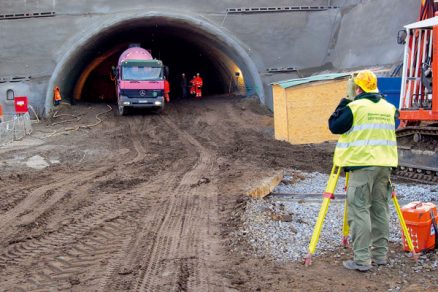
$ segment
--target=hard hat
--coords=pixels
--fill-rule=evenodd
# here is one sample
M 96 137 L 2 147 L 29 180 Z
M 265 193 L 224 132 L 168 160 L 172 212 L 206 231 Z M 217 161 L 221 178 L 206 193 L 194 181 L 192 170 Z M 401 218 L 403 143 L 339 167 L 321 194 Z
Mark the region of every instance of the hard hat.
M 364 92 L 369 93 L 378 93 L 379 91 L 377 87 L 377 78 L 375 74 L 372 71 L 368 70 L 361 70 L 363 71 L 359 71 L 357 75 L 354 79 L 354 83 L 361 88 Z

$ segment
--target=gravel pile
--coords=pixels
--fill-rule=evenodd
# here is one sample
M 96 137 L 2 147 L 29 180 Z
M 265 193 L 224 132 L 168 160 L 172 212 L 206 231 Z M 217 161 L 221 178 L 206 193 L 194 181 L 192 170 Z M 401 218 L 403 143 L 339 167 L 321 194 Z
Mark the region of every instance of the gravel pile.
M 307 249 L 321 205 L 321 199 L 293 199 L 273 196 L 262 200 L 249 200 L 242 216 L 242 225 L 235 235 L 241 240 L 245 239 L 259 256 L 269 255 L 280 261 L 301 261 L 307 253 Z M 344 200 L 333 200 L 329 207 L 315 256 L 336 250 L 341 246 Z M 294 171 L 291 176 L 285 178 L 286 184 L 283 183 L 275 189 L 273 193 L 320 193 L 324 191 L 328 176 L 320 173 L 303 173 Z M 397 188 L 404 196 L 403 200 L 412 201 L 416 200 L 435 201 L 438 196 L 436 186 L 398 184 Z M 401 245 L 401 234 L 398 219 L 392 204 L 391 205 L 390 241 Z M 428 258 L 428 254 L 421 258 L 422 264 L 416 267 L 419 271 L 423 269 L 438 270 L 438 254 L 433 254 L 434 258 Z M 346 193 L 342 190 L 344 182 L 343 177 L 339 184 L 338 193 Z M 389 264 L 398 264 L 394 262 Z

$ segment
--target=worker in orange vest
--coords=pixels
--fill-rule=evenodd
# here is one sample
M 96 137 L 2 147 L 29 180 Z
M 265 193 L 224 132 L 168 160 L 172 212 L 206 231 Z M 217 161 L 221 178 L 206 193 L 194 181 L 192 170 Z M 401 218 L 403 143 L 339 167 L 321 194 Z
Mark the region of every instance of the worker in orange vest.
M 166 78 L 165 76 L 164 83 L 164 97 L 166 102 L 169 103 L 170 101 L 170 84 Z
M 3 122 L 3 109 L 1 103 L 0 106 L 0 123 Z
M 202 96 L 202 90 L 203 82 L 202 78 L 201 78 L 199 73 L 198 72 L 194 81 L 195 87 L 195 94 L 196 98 L 201 98 Z
M 196 76 L 192 76 L 194 77 L 190 80 L 190 93 L 191 95 L 195 95 L 196 93 L 196 88 L 195 84 Z
M 57 86 L 55 86 L 54 91 L 54 105 L 56 106 L 60 104 L 62 99 L 61 96 L 60 92 L 60 88 Z

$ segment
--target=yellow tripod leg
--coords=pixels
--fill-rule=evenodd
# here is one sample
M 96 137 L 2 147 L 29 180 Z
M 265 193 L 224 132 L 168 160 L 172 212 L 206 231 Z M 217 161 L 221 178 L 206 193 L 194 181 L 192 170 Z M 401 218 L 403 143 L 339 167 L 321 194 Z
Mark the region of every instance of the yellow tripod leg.
M 315 252 L 316 248 L 322 229 L 325 217 L 327 213 L 330 202 L 334 197 L 334 192 L 340 175 L 341 167 L 333 166 L 325 191 L 323 195 L 323 201 L 319 213 L 309 245 L 308 249 L 308 253 L 304 260 L 304 264 L 307 266 L 311 265 L 312 261 L 312 257 Z
M 344 205 L 344 210 L 343 223 L 343 227 L 342 232 L 343 230 L 343 235 L 342 244 L 344 248 L 348 248 L 349 246 L 349 231 L 348 218 L 347 214 L 348 214 L 347 200 L 345 200 Z
M 344 248 L 348 248 L 349 246 L 349 234 L 348 215 L 347 199 L 345 199 L 344 206 L 343 226 L 343 230 L 342 228 L 343 233 L 342 246 L 343 244 Z M 348 187 L 349 176 L 349 172 L 347 172 L 346 175 L 346 180 L 344 190 L 347 191 Z
M 418 260 L 418 256 L 419 256 L 415 251 L 410 235 L 403 216 L 401 210 L 400 206 L 397 199 L 395 190 L 393 189 L 391 195 L 394 204 L 403 232 L 404 236 L 409 248 L 410 249 L 414 260 Z

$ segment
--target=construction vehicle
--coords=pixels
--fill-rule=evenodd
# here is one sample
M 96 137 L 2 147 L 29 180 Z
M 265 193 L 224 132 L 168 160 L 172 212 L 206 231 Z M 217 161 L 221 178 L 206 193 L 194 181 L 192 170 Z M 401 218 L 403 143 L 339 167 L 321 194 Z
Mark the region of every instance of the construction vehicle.
M 419 21 L 405 26 L 405 30 L 400 31 L 398 37 L 398 43 L 405 45 L 405 50 L 403 64 L 402 82 L 399 108 L 400 114 L 400 125 L 396 132 L 399 146 L 399 167 L 396 171 L 396 175 L 420 181 L 438 183 L 438 63 L 438 17 L 434 15 L 438 8 L 433 0 L 422 0 Z
M 123 52 L 120 57 L 116 68 L 113 67 L 113 77 L 116 83 L 116 87 L 118 110 L 119 115 L 125 115 L 128 108 L 154 108 L 159 112 L 163 110 L 165 105 L 164 96 L 164 87 L 165 67 L 160 60 L 153 59 L 151 53 L 137 45 L 131 45 L 128 49 Z

